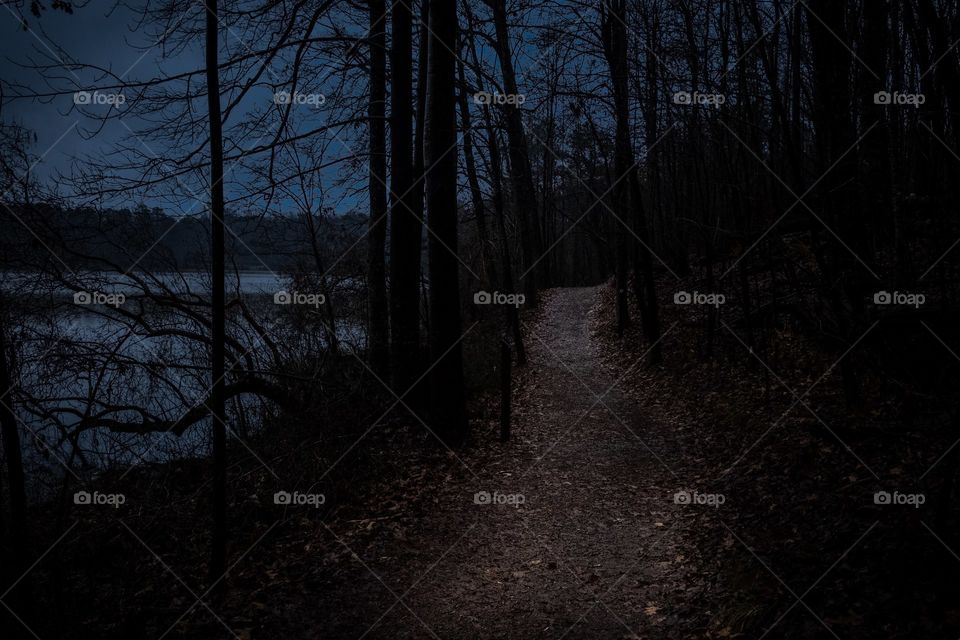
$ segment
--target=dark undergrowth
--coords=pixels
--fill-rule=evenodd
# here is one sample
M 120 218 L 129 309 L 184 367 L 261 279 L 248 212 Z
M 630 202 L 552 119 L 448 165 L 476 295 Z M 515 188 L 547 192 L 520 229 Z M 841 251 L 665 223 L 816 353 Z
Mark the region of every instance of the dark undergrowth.
M 302 611 L 319 605 L 304 601 L 311 588 L 330 578 L 324 573 L 330 560 L 346 553 L 345 549 L 378 530 L 391 527 L 393 516 L 414 514 L 430 491 L 458 464 L 430 430 L 427 421 L 410 413 L 418 410 L 426 384 L 400 399 L 367 371 L 357 358 L 347 355 L 321 368 L 327 373 L 295 390 L 299 404 L 274 411 L 258 433 L 230 441 L 228 478 L 229 572 L 223 580 L 212 583 L 207 569 L 210 524 L 210 465 L 204 459 L 183 459 L 166 463 L 113 469 L 83 483 L 69 482 L 55 503 L 31 508 L 32 549 L 49 551 L 7 598 L 40 637 L 103 639 L 261 637 L 263 628 L 275 633 L 302 631 Z M 496 388 L 500 327 L 489 318 L 481 318 L 464 340 L 465 366 L 472 395 L 469 407 L 474 444 L 496 439 L 498 412 Z M 124 495 L 120 507 L 73 504 L 77 490 Z M 275 504 L 277 492 L 315 496 L 306 506 Z M 301 374 L 314 369 L 304 362 Z
M 710 339 L 707 314 L 702 308 L 673 304 L 673 291 L 709 290 L 694 276 L 679 282 L 664 274 L 660 282 L 664 360 L 654 367 L 642 356 L 646 348 L 637 322 L 618 338 L 615 324 L 608 319 L 597 328 L 609 362 L 625 376 L 621 384 L 642 403 L 653 419 L 673 426 L 684 451 L 658 451 L 686 485 L 677 489 L 725 496 L 723 505 L 699 510 L 700 543 L 713 564 L 705 579 L 723 604 L 715 613 L 713 634 L 718 637 L 817 638 L 956 638 L 960 629 L 960 600 L 946 596 L 960 575 L 959 511 L 951 489 L 956 473 L 956 362 L 942 343 L 958 345 L 957 324 L 933 312 L 911 322 L 883 316 L 847 355 L 855 366 L 861 392 L 856 402 L 847 403 L 840 380 L 837 350 L 788 314 L 771 316 L 767 332 L 750 346 L 736 305 L 720 306 Z M 604 288 L 598 318 L 615 319 L 613 287 Z

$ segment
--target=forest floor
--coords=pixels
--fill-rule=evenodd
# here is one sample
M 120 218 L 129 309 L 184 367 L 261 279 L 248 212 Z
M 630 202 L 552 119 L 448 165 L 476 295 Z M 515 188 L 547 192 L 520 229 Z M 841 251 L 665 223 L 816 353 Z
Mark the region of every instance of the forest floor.
M 675 503 L 678 481 L 660 458 L 664 450 L 677 451 L 669 430 L 646 419 L 620 390 L 615 372 L 601 361 L 590 310 L 598 303 L 598 287 L 545 291 L 538 320 L 526 327 L 529 365 L 520 375 L 512 439 L 505 445 L 486 443 L 454 458 L 444 479 L 408 505 L 392 505 L 359 530 L 355 522 L 335 523 L 324 531 L 327 547 L 341 551 L 326 557 L 307 589 L 317 604 L 309 612 L 309 635 L 323 638 L 574 638 L 707 637 L 693 630 L 710 618 L 695 574 L 701 550 L 691 532 L 698 511 L 713 507 Z M 306 621 L 302 612 L 289 620 L 291 636 Z
M 612 286 L 545 290 L 537 310 L 523 319 L 529 365 L 515 369 L 513 438 L 499 443 L 496 398 L 478 395 L 471 404 L 472 444 L 455 452 L 439 446 L 422 423 L 398 412 L 380 422 L 381 405 L 364 392 L 353 409 L 374 416 L 339 420 L 307 415 L 312 438 L 284 423 L 230 453 L 230 564 L 225 598 L 212 600 L 207 590 L 208 463 L 201 458 L 103 476 L 96 485 L 107 493 L 114 484 L 129 496 L 124 507 L 96 509 L 67 504 L 63 521 L 47 522 L 41 547 L 54 549 L 43 561 L 70 599 L 46 592 L 43 604 L 63 603 L 48 637 L 211 639 L 505 638 L 598 639 L 827 638 L 958 638 L 960 606 L 946 595 L 960 574 L 955 510 L 947 508 L 954 463 L 947 457 L 956 434 L 919 400 L 890 394 L 891 376 L 864 376 L 865 410 L 846 407 L 837 377 L 837 355 L 784 326 L 762 362 L 737 336 L 737 317 L 723 317 L 711 357 L 703 356 L 703 314 L 669 302 L 668 286 L 662 286 L 664 363 L 652 366 L 637 323 L 618 336 L 614 323 Z M 274 504 L 275 491 L 323 492 L 324 506 Z M 923 505 L 876 503 L 877 490 L 929 497 Z M 892 341 L 882 324 L 863 340 L 875 351 Z M 467 350 L 468 364 L 486 371 L 492 367 L 474 360 Z

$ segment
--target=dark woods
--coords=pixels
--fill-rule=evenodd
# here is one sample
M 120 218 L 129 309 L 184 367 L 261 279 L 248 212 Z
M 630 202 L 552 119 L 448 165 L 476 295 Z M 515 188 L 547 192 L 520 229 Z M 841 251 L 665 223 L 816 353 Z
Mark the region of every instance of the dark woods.
M 379 523 L 383 487 L 412 469 L 448 469 L 443 477 L 420 474 L 420 488 L 450 481 L 449 460 L 523 449 L 516 422 L 537 411 L 512 395 L 541 370 L 531 352 L 544 352 L 531 330 L 556 289 L 601 286 L 594 327 L 639 403 L 653 392 L 699 416 L 716 449 L 689 455 L 701 466 L 764 489 L 767 471 L 727 473 L 794 409 L 805 416 L 778 440 L 776 465 L 812 483 L 836 471 L 820 455 L 868 450 L 836 476 L 853 484 L 910 477 L 929 498 L 923 522 L 945 563 L 954 563 L 957 471 L 960 269 L 960 6 L 952 0 L 510 0 L 228 1 L 136 3 L 111 19 L 92 3 L 3 1 L 6 30 L 35 36 L 36 52 L 3 63 L 0 238 L 0 423 L 2 438 L 0 613 L 7 637 L 215 637 L 263 637 L 233 623 L 181 624 L 167 590 L 131 587 L 122 576 L 135 551 L 159 561 L 183 553 L 175 574 L 189 575 L 188 605 L 236 610 L 274 570 L 234 575 L 234 567 L 261 538 L 305 557 L 313 547 L 270 516 L 294 494 L 319 501 L 309 526 L 332 535 L 323 551 L 332 557 L 346 544 L 328 523 Z M 952 572 L 918 588 L 936 602 L 895 622 L 850 624 L 850 637 L 956 637 L 959 609 L 944 594 Z M 144 41 L 109 63 L 85 58 L 68 25 L 93 15 L 116 41 Z M 761 637 L 776 626 L 771 613 L 710 625 L 681 637 Z M 60 115 L 49 131 L 32 131 L 29 110 L 42 106 Z M 67 127 L 83 139 L 76 152 L 57 161 L 59 137 Z M 710 595 L 725 603 L 736 589 L 719 577 Z M 870 617 L 852 595 L 842 621 Z M 712 402 L 719 396 L 737 405 L 728 421 Z M 784 530 L 807 520 L 797 512 L 782 516 Z M 796 531 L 767 539 L 771 554 Z M 68 605 L 71 592 L 105 590 Z M 81 510 L 99 497 L 112 511 Z M 332 579 L 304 571 L 297 584 Z M 737 517 L 759 519 L 755 505 Z M 914 575 L 897 564 L 893 578 Z

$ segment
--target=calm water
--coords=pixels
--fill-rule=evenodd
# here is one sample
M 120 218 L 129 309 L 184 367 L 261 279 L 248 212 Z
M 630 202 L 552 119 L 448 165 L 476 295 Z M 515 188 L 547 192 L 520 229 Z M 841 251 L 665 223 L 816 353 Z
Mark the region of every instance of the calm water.
M 35 274 L 6 273 L 1 290 L 24 308 L 14 318 L 12 337 L 16 342 L 21 385 L 36 401 L 17 408 L 23 430 L 25 463 L 33 467 L 30 477 L 39 479 L 31 491 L 38 500 L 64 475 L 66 466 L 93 471 L 111 466 L 157 462 L 208 454 L 210 423 L 208 418 L 190 427 L 182 437 L 167 433 L 123 434 L 95 428 L 75 435 L 70 430 L 84 417 L 105 410 L 97 401 L 109 399 L 111 406 L 139 406 L 166 420 L 175 420 L 204 397 L 210 384 L 206 345 L 186 337 L 154 334 L 116 315 L 106 306 L 74 304 L 74 289 L 57 282 L 39 280 Z M 293 287 L 291 278 L 271 273 L 245 272 L 228 277 L 228 296 L 238 292 L 287 359 L 327 348 L 322 330 L 305 328 L 293 319 L 290 306 L 273 305 L 273 294 Z M 242 357 L 251 359 L 256 370 L 269 370 L 274 363 L 273 352 L 238 314 L 228 312 L 228 334 L 248 351 Z M 209 276 L 203 273 L 169 273 L 151 275 L 150 291 L 167 291 L 186 300 L 209 295 Z M 104 273 L 84 273 L 76 281 L 104 295 L 119 294 L 134 298 L 143 291 L 132 278 Z M 265 407 L 258 398 L 248 397 L 230 402 L 230 429 L 256 431 Z M 149 325 L 167 333 L 173 330 L 206 334 L 207 327 L 182 314 L 162 310 L 143 311 Z M 362 349 L 364 336 L 359 323 L 337 320 L 337 339 Z M 129 410 L 111 414 L 113 418 L 139 422 L 138 413 Z M 305 311 L 316 319 L 323 310 L 310 308 Z M 113 355 L 109 366 L 104 366 L 104 352 Z

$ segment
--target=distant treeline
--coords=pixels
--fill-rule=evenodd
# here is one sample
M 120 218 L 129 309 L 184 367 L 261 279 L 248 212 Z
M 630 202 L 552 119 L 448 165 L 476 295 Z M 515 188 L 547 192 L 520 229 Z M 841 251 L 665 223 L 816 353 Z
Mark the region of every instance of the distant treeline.
M 6 269 L 30 270 L 43 268 L 46 263 L 63 263 L 72 269 L 206 270 L 209 265 L 209 217 L 206 212 L 186 215 L 172 215 L 157 207 L 106 209 L 61 207 L 48 204 L 0 208 L 3 232 L 1 241 Z M 352 213 L 337 215 L 326 212 L 309 219 L 304 215 L 267 214 L 227 214 L 226 257 L 232 268 L 245 271 L 285 271 L 314 267 L 317 255 L 341 256 L 355 243 L 361 255 L 344 260 L 346 266 L 354 259 L 363 260 L 364 243 L 357 243 L 367 224 L 367 215 Z

